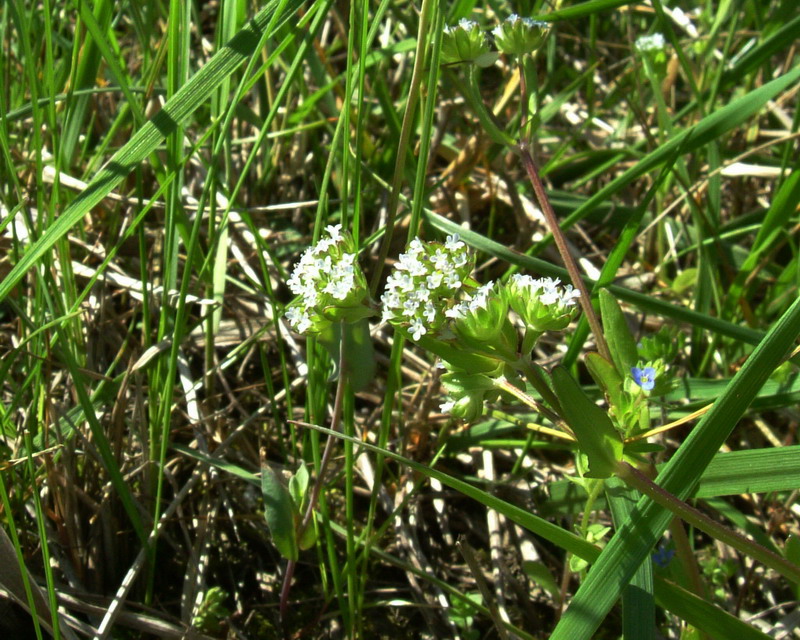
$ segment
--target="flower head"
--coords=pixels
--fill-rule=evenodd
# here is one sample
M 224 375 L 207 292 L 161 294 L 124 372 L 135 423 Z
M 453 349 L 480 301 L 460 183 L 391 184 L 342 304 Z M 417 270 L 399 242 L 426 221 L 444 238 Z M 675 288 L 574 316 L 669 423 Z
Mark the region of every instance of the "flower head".
M 457 298 L 471 296 L 465 289 L 464 283 L 472 269 L 472 260 L 465 244 L 456 234 L 447 237 L 446 243 L 426 243 L 416 238 L 410 243 L 406 252 L 400 255 L 393 271 L 387 279 L 386 288 L 381 298 L 384 320 L 396 325 L 407 327 L 414 340 L 437 332 L 460 303 Z
M 307 249 L 296 264 L 287 283 L 290 289 L 297 297 L 287 308 L 285 316 L 292 328 L 301 333 L 319 333 L 332 323 L 332 309 L 344 310 L 343 318 L 347 316 L 347 310 L 363 307 L 368 294 L 366 279 L 356 261 L 356 252 L 354 242 L 348 233 L 341 230 L 341 225 L 331 225 L 326 228 L 327 235 L 323 236 L 314 247 Z M 355 316 L 363 317 L 364 313 L 360 311 Z
M 548 23 L 527 18 L 521 18 L 515 14 L 511 14 L 504 22 L 496 27 L 492 32 L 495 38 L 495 42 L 499 50 L 508 55 L 515 55 L 520 56 L 531 53 L 541 46 L 549 32 L 550 27 Z
M 656 375 L 656 371 L 654 367 L 646 366 L 641 368 L 637 367 L 631 367 L 631 373 L 633 378 L 637 385 L 647 392 L 653 389 L 655 385 Z
M 505 292 L 509 305 L 520 317 L 528 329 L 538 332 L 564 329 L 576 315 L 578 308 L 576 301 L 581 292 L 570 285 L 561 286 L 559 279 L 545 278 L 533 278 L 528 275 L 515 274 L 508 283 Z
M 489 66 L 495 62 L 498 56 L 495 52 L 490 51 L 485 35 L 477 23 L 466 19 L 461 19 L 456 26 L 445 26 L 441 51 L 442 61 L 446 64 L 472 62 L 482 67 Z
M 666 45 L 664 36 L 660 33 L 651 34 L 640 36 L 635 42 L 636 49 L 641 52 L 659 51 L 664 50 Z

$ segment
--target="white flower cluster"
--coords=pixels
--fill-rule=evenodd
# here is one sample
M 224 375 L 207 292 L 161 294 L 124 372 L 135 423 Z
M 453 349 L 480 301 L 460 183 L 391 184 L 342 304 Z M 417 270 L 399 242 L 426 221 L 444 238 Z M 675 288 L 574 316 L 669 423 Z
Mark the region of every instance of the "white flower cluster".
M 457 29 L 461 29 L 465 31 L 470 31 L 479 25 L 475 22 L 464 18 L 462 18 L 457 25 L 445 26 L 444 31 L 445 34 L 450 34 L 454 33 Z
M 635 48 L 641 52 L 659 51 L 664 50 L 666 45 L 664 36 L 660 33 L 655 33 L 650 35 L 645 35 L 638 38 L 635 43 Z
M 352 251 L 351 242 L 341 231 L 341 225 L 332 225 L 325 228 L 328 234 L 313 247 L 308 248 L 295 266 L 287 283 L 291 291 L 300 298 L 292 303 L 286 311 L 285 315 L 291 326 L 300 333 L 304 333 L 311 329 L 326 307 L 337 304 L 344 306 L 359 302 L 366 295 L 363 274 L 356 263 L 356 254 Z
M 415 340 L 438 329 L 447 317 L 456 317 L 454 309 L 458 304 L 456 298 L 472 268 L 466 244 L 455 234 L 447 237 L 446 243 L 424 243 L 418 238 L 413 239 L 406 253 L 401 254 L 393 271 L 388 278 L 385 291 L 381 298 L 383 313 L 383 321 L 406 325 Z
M 540 278 L 534 278 L 528 275 L 514 274 L 511 281 L 518 287 L 523 287 L 529 290 L 531 297 L 537 297 L 542 304 L 549 306 L 558 305 L 562 307 L 569 307 L 575 305 L 575 299 L 580 298 L 580 290 L 574 288 L 569 284 L 562 288 L 560 286 L 560 279 L 553 279 L 548 277 Z
M 536 27 L 544 29 L 549 28 L 549 24 L 542 21 L 535 20 L 529 17 L 521 17 L 513 12 L 503 21 L 509 25 L 513 25 L 518 21 L 522 21 L 523 24 L 528 27 Z M 503 28 L 503 24 L 500 24 L 491 31 L 495 37 L 501 37 L 504 33 Z

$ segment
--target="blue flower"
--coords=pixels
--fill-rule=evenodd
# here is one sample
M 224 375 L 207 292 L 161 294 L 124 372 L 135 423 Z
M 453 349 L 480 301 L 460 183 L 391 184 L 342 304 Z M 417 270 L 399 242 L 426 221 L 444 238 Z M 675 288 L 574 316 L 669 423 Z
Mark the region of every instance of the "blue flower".
M 646 367 L 642 368 L 636 367 L 631 367 L 631 373 L 635 381 L 643 390 L 648 391 L 653 389 L 655 385 L 656 372 L 653 367 Z
M 675 551 L 673 549 L 669 549 L 663 546 L 659 546 L 657 550 L 652 555 L 653 562 L 658 566 L 665 569 L 675 555 Z

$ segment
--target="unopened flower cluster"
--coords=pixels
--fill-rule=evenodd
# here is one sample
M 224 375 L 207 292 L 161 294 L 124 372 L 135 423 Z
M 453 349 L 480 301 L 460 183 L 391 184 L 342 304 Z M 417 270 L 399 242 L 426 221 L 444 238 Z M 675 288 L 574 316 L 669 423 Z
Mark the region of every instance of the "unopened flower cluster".
M 476 22 L 462 18 L 457 25 L 445 27 L 441 51 L 442 61 L 447 64 L 466 62 L 473 62 L 483 67 L 492 64 L 497 58 L 496 54 L 492 55 L 489 45 L 484 34 Z
M 511 14 L 505 21 L 496 27 L 492 32 L 495 38 L 495 44 L 500 51 L 508 55 L 522 56 L 535 50 L 541 46 L 549 31 L 549 24 L 526 17 L 522 18 L 516 14 Z
M 292 292 L 298 296 L 288 307 L 285 315 L 293 329 L 301 333 L 320 332 L 331 324 L 330 310 L 361 306 L 367 297 L 368 291 L 364 275 L 357 263 L 354 243 L 349 234 L 341 232 L 341 224 L 326 227 L 327 234 L 314 246 L 306 250 L 296 265 L 287 283 Z
M 535 279 L 528 275 L 514 274 L 505 290 L 508 304 L 520 317 L 528 328 L 540 332 L 564 329 L 577 313 L 576 299 L 580 296 L 580 291 L 571 285 L 561 286 L 559 279 L 545 278 Z
M 441 51 L 442 61 L 447 64 L 460 63 L 474 63 L 481 67 L 489 66 L 497 60 L 498 54 L 490 49 L 484 33 L 476 22 L 461 18 L 457 25 L 445 27 Z M 533 52 L 541 46 L 549 31 L 549 24 L 525 17 L 521 19 L 517 14 L 512 14 L 492 31 L 495 45 L 499 51 L 508 55 L 522 56 Z
M 457 235 L 448 236 L 445 243 L 424 243 L 418 238 L 412 240 L 406 253 L 401 254 L 392 272 L 388 278 L 385 291 L 381 299 L 384 320 L 396 325 L 407 327 L 414 340 L 419 340 L 423 335 L 434 333 L 443 325 L 447 318 L 454 318 L 465 311 L 463 305 L 481 294 L 472 295 L 466 292 L 465 282 L 471 272 L 473 264 L 466 246 Z

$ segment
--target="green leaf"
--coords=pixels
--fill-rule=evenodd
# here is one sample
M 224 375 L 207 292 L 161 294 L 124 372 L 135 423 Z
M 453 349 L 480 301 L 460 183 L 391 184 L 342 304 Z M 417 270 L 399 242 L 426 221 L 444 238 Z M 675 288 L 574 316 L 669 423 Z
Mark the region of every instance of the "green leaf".
M 552 377 L 556 394 L 560 401 L 565 419 L 574 432 L 581 451 L 588 457 L 589 469 L 585 476 L 593 478 L 607 478 L 615 473 L 617 463 L 621 460 L 623 447 L 620 437 L 607 414 L 589 398 L 564 367 L 556 367 L 552 373 Z
M 604 332 L 608 346 L 618 372 L 622 378 L 630 374 L 631 368 L 636 366 L 639 359 L 635 341 L 628 326 L 627 321 L 615 297 L 606 289 L 601 289 L 599 293 L 600 306 Z
M 301 464 L 296 473 L 289 479 L 289 492 L 295 504 L 299 507 L 303 505 L 304 500 L 309 482 L 309 474 L 305 464 Z
M 590 374 L 607 396 L 612 406 L 618 407 L 622 407 L 623 379 L 613 364 L 597 353 L 592 352 L 587 354 L 585 358 L 585 363 Z
M 271 534 L 273 542 L 282 556 L 289 560 L 295 561 L 299 558 L 298 546 L 296 538 L 296 524 L 297 518 L 296 507 L 289 492 L 277 474 L 270 468 L 262 465 L 261 474 L 261 485 L 265 518 Z

